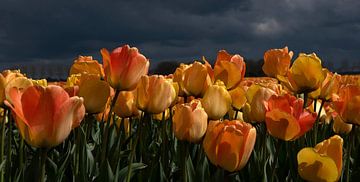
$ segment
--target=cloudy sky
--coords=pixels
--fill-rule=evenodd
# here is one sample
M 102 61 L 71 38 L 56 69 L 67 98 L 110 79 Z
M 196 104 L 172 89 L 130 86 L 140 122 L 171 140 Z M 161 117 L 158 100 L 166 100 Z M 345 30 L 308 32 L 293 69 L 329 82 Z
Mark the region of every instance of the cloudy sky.
M 55 62 L 69 64 L 79 55 L 91 55 L 101 60 L 99 50 L 104 47 L 111 49 L 126 43 L 138 47 L 143 54 L 150 59 L 153 64 L 162 61 L 190 61 L 199 58 L 204 55 L 210 59 L 214 59 L 218 50 L 225 49 L 232 53 L 237 53 L 248 59 L 256 60 L 262 58 L 264 51 L 270 48 L 280 48 L 286 45 L 297 54 L 301 52 L 309 53 L 316 52 L 325 65 L 337 67 L 345 65 L 360 65 L 360 1 L 356 0 L 249 0 L 242 1 L 210 0 L 194 0 L 190 1 L 178 0 L 161 1 L 135 0 L 126 2 L 111 0 L 107 1 L 79 0 L 64 1 L 48 0 L 1 0 L 0 13 L 0 66 L 5 67 L 10 64 L 51 63 Z

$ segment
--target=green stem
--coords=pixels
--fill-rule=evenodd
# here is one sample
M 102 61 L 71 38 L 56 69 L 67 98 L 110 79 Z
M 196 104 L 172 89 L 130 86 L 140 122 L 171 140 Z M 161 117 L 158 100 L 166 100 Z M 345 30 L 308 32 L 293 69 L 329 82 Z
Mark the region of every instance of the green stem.
M 132 147 L 130 155 L 128 168 L 127 179 L 127 180 L 125 181 L 130 182 L 131 177 L 132 167 L 131 168 L 133 161 L 133 160 L 135 153 L 137 145 L 138 142 L 141 134 L 142 122 L 143 117 L 142 116 L 140 122 L 139 127 L 136 132 L 137 132 L 136 134 L 136 138 L 134 142 L 134 146 L 133 144 Z
M 306 92 L 302 93 L 304 94 L 304 99 L 303 108 L 304 110 L 307 106 L 308 94 L 307 92 Z
M 183 176 L 183 180 L 184 182 L 188 182 L 187 166 L 186 163 L 189 156 L 188 145 L 189 144 L 185 141 L 182 141 L 181 143 L 182 149 L 182 153 L 181 155 L 182 159 L 181 163 L 182 161 L 182 168 Z
M 47 152 L 48 150 L 45 148 L 40 148 L 40 164 L 39 173 L 40 171 L 39 180 L 37 181 L 41 182 L 45 182 L 45 177 L 46 169 L 45 171 L 46 166 Z
M 168 168 L 169 170 L 168 163 L 168 152 L 167 148 L 168 144 L 167 131 L 166 132 L 167 128 L 167 123 L 165 119 L 165 110 L 162 114 L 162 123 L 161 121 L 162 129 L 162 158 L 161 156 L 163 168 L 167 177 L 168 173 Z
M 1 140 L 0 146 L 1 144 L 0 151 L 0 165 L 3 161 L 4 154 L 5 142 L 5 125 L 7 113 L 7 109 L 4 109 L 3 118 L 1 125 L 1 132 L 0 136 L 1 138 L 0 142 Z M 4 180 L 4 170 L 2 169 L 0 169 L 0 182 L 3 182 Z
M 319 122 L 321 111 L 324 105 L 325 101 L 321 101 L 320 109 L 319 109 L 316 120 L 315 119 L 314 134 L 314 145 L 318 144 L 317 143 L 318 129 Z M 316 108 L 315 111 L 316 113 Z
M 106 156 L 107 152 L 107 146 L 109 134 L 110 122 L 112 114 L 113 108 L 119 95 L 120 91 L 121 90 L 116 90 L 115 95 L 112 101 L 110 106 L 110 110 L 108 115 L 107 122 L 105 124 L 104 141 L 103 139 L 102 148 L 101 163 L 102 165 L 105 161 Z
M 24 157 L 24 140 L 20 135 L 20 140 L 19 155 L 19 166 L 20 170 L 23 168 L 24 164 L 23 165 Z
M 276 167 L 278 164 L 278 158 L 281 148 L 282 142 L 283 144 L 282 140 L 278 139 L 276 145 L 275 149 L 276 149 L 275 157 L 274 160 L 275 160 L 274 163 L 275 161 L 273 168 L 271 178 L 271 182 L 275 181 L 274 180 L 275 175 L 276 171 Z
M 351 152 L 353 143 L 355 127 L 354 126 L 356 125 L 353 125 L 354 128 L 352 130 L 349 135 L 349 137 L 347 145 L 347 156 L 346 171 L 346 182 L 349 182 L 350 180 L 350 166 Z

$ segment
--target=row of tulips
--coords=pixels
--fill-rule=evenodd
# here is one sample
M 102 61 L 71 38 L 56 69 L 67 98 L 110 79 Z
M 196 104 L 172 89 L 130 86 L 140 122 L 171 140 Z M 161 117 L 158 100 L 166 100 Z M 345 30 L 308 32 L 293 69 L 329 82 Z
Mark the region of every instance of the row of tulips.
M 5 70 L 0 75 L 1 128 L 0 169 L 0 181 L 25 181 L 29 180 L 46 181 L 154 181 L 217 181 L 221 180 L 236 181 L 283 181 L 287 180 L 292 181 L 349 181 L 360 174 L 360 159 L 358 153 L 360 138 L 358 126 L 360 122 L 360 77 L 333 73 L 322 67 L 320 58 L 315 54 L 301 54 L 292 62 L 293 52 L 286 47 L 282 49 L 271 49 L 265 52 L 262 70 L 269 77 L 245 78 L 246 65 L 243 57 L 238 54 L 233 55 L 223 50 L 219 51 L 213 68 L 205 58 L 190 64 L 181 64 L 172 75 L 147 75 L 150 61 L 136 48 L 125 45 L 110 52 L 106 49 L 101 50 L 103 65 L 89 56 L 79 56 L 72 65 L 66 82 L 50 82 L 28 78 L 18 70 Z

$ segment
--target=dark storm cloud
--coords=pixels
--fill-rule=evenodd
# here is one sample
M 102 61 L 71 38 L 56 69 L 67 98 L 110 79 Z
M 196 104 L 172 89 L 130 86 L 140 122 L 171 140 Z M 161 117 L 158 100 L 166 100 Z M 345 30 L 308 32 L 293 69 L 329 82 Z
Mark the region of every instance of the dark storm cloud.
M 274 0 L 264 1 L 260 0 L 246 1 L 205 0 L 191 1 L 130 1 L 126 2 L 116 1 L 49 1 L 37 0 L 31 1 L 9 0 L 2 0 L 0 11 L 0 61 L 4 62 L 17 61 L 21 62 L 30 61 L 61 61 L 70 63 L 74 57 L 80 54 L 92 55 L 100 59 L 99 50 L 103 47 L 111 49 L 122 44 L 127 43 L 137 47 L 148 57 L 153 61 L 178 60 L 182 61 L 196 59 L 204 55 L 213 59 L 218 49 L 226 49 L 233 53 L 239 53 L 246 58 L 258 59 L 262 57 L 264 51 L 270 48 L 276 48 L 288 45 L 296 54 L 300 52 L 317 52 L 327 65 L 329 61 L 351 60 L 355 63 L 359 62 L 360 40 L 360 2 L 356 0 L 335 0 L 331 1 L 323 0 L 314 1 L 306 0 Z

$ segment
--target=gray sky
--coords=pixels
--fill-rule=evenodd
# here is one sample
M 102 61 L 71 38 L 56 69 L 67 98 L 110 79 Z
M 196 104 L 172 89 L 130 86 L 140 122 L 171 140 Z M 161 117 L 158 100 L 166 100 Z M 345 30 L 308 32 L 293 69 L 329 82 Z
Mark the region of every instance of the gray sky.
M 280 48 L 286 45 L 295 52 L 295 57 L 300 52 L 310 53 L 315 51 L 323 61 L 324 65 L 339 67 L 346 64 L 350 66 L 360 66 L 360 0 L 249 0 L 241 1 L 209 0 L 198 0 L 188 1 L 180 0 L 156 1 L 139 0 L 125 2 L 112 0 L 108 1 L 78 0 L 67 1 L 49 0 L 1 0 L 0 13 L 0 69 L 10 64 L 59 63 L 70 64 L 77 55 L 91 55 L 101 60 L 99 50 L 104 47 L 112 49 L 125 43 L 138 47 L 143 54 L 151 60 L 151 64 L 162 61 L 190 61 L 199 58 L 204 55 L 210 59 L 214 59 L 218 50 L 225 49 L 232 53 L 237 53 L 248 59 L 260 59 L 268 48 Z

